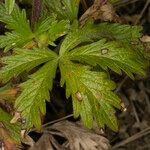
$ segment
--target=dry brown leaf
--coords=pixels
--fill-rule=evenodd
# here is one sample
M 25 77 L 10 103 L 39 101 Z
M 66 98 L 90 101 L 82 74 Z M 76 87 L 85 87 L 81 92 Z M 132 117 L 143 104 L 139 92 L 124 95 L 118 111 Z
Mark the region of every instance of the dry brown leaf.
M 14 124 L 15 123 L 21 118 L 21 113 L 19 112 L 15 112 L 14 116 L 11 120 L 10 123 Z
M 37 150 L 37 148 L 35 148 L 39 145 L 44 145 L 45 150 L 49 150 L 50 147 L 51 149 L 52 150 L 54 146 L 56 150 L 66 150 L 64 149 L 71 150 L 108 150 L 110 147 L 109 141 L 106 138 L 99 134 L 95 133 L 95 132 L 85 128 L 81 125 L 76 123 L 74 123 L 67 121 L 61 121 L 63 122 L 59 122 L 51 126 L 46 128 L 45 133 L 41 138 L 35 145 L 35 147 L 33 147 L 29 150 Z M 56 141 L 58 140 L 54 138 L 56 135 L 63 138 L 64 140 L 64 141 L 61 145 Z M 38 150 L 43 150 L 43 146 L 41 149 L 39 148 Z M 46 140 L 47 142 L 44 141 Z
M 150 42 L 150 36 L 146 35 L 144 36 L 143 36 L 139 39 L 143 42 L 146 43 Z
M 55 150 L 53 149 L 60 150 L 65 150 L 55 139 L 51 134 L 45 133 L 41 136 L 41 137 L 36 143 L 35 145 L 29 148 L 29 150 Z
M 110 3 L 106 0 L 95 0 L 93 5 L 89 8 L 86 11 L 81 17 L 80 20 L 81 24 L 83 24 L 89 19 L 99 20 L 108 21 L 121 22 L 120 18 L 118 16 L 115 12 L 113 7 L 111 3 Z
M 34 146 L 35 143 L 33 139 L 28 135 L 27 136 L 26 130 L 21 130 L 21 134 L 22 140 L 23 143 L 31 146 L 31 147 Z

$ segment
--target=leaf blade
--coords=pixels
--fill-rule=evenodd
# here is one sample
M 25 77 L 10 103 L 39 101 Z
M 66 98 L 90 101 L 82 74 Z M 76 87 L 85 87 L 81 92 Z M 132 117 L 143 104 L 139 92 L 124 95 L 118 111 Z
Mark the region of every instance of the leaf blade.
M 57 56 L 57 54 L 49 50 L 33 49 L 34 50 L 24 49 L 19 49 L 19 48 L 15 50 L 16 55 L 12 56 L 3 57 L 2 60 L 3 63 L 7 65 L 5 66 L 0 70 L 0 74 L 1 78 L 4 83 L 8 82 L 11 78 L 18 75 L 22 72 L 24 71 L 28 71 L 37 66 L 43 63 L 47 62 L 56 58 Z
M 8 14 L 12 14 L 11 13 L 13 10 L 15 4 L 15 0 L 5 0 L 5 6 L 8 13 Z
M 37 71 L 37 72 L 30 76 L 30 79 L 20 85 L 23 90 L 23 91 L 16 101 L 15 106 L 19 112 L 20 111 L 21 111 L 22 117 L 26 119 L 26 122 L 25 127 L 29 129 L 34 126 L 39 129 L 41 128 L 41 114 L 43 114 L 43 116 L 46 112 L 46 106 L 45 102 L 46 100 L 49 101 L 50 97 L 49 91 L 52 89 L 53 80 L 55 77 L 57 65 L 57 61 L 56 60 L 52 60 L 52 61 L 47 62 L 44 66 Z M 47 82 L 48 81 L 50 82 Z
M 93 117 L 97 120 L 99 127 L 104 128 L 104 124 L 105 125 L 109 126 L 112 130 L 116 131 L 118 128 L 118 126 L 113 107 L 115 107 L 119 109 L 121 108 L 120 103 L 121 100 L 111 91 L 115 88 L 114 82 L 110 81 L 107 76 L 104 72 L 91 71 L 90 67 L 79 64 L 76 64 L 72 62 L 65 59 L 66 60 L 60 60 L 64 63 L 60 62 L 61 77 L 62 83 L 66 83 L 66 97 L 72 96 L 73 102 L 74 116 L 77 117 L 80 115 L 83 122 L 86 127 L 91 128 L 92 128 Z M 111 112 L 111 117 L 110 115 Z
M 82 46 L 78 48 L 73 49 L 72 51 L 68 52 L 67 56 L 72 60 L 76 60 L 81 62 L 85 62 L 93 66 L 99 65 L 101 67 L 105 70 L 107 70 L 107 67 L 116 72 L 117 73 L 121 74 L 121 70 L 123 70 L 129 76 L 132 78 L 132 73 L 136 73 L 141 75 L 145 75 L 145 73 L 144 69 L 146 68 L 147 64 L 146 59 L 141 55 L 132 49 L 128 47 L 123 47 L 117 42 L 106 42 L 105 38 L 96 42 L 94 42 L 91 44 L 87 44 L 86 46 Z

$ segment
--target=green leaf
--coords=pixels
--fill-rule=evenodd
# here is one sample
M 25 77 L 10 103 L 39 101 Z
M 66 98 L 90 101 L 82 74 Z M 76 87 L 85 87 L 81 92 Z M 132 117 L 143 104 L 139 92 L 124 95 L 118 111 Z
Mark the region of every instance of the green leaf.
M 56 43 L 55 45 L 54 41 L 62 36 L 64 36 L 69 30 L 70 26 L 69 21 L 65 20 L 61 20 L 60 22 L 56 21 L 52 22 L 49 26 L 49 28 L 46 32 L 41 34 L 42 35 L 37 35 L 38 42 L 38 46 L 40 47 L 44 47 L 49 45 L 56 46 Z
M 86 23 L 83 27 L 78 28 L 78 22 L 74 23 L 70 32 L 66 37 L 63 42 L 60 48 L 60 55 L 64 57 L 65 57 L 65 54 L 71 60 L 76 60 L 80 62 L 85 63 L 85 62 L 93 66 L 99 65 L 101 67 L 106 71 L 108 67 L 109 68 L 118 73 L 121 74 L 121 70 L 123 70 L 129 76 L 133 79 L 133 73 L 136 73 L 141 75 L 145 75 L 144 69 L 145 69 L 147 65 L 147 61 L 144 57 L 145 53 L 144 52 L 144 47 L 139 41 L 140 34 L 141 28 L 136 26 L 132 27 L 133 26 L 114 24 L 109 24 L 103 23 L 96 25 L 91 21 Z M 133 43 L 131 42 L 135 42 L 136 45 L 132 45 Z
M 10 15 L 6 13 L 5 8 L 4 10 L 2 3 L 1 5 L 2 9 L 0 16 L 0 21 L 3 21 L 1 22 L 6 23 L 6 27 L 9 29 L 15 30 L 17 32 L 24 35 L 24 36 L 28 36 L 33 34 L 32 33 L 28 20 L 27 21 L 25 10 L 22 10 L 22 12 L 16 4 L 15 7 L 11 14 Z
M 16 124 L 11 124 L 10 121 L 12 118 L 12 116 L 6 112 L 0 107 L 0 115 L 1 113 L 0 118 L 0 123 L 2 123 L 5 128 L 5 129 L 8 133 L 12 139 L 19 143 L 21 143 L 21 133 L 20 135 L 21 131 L 21 128 L 19 124 L 18 123 Z
M 6 47 L 6 51 L 11 49 L 17 46 L 22 46 L 26 43 L 30 41 L 31 41 L 34 36 L 34 34 L 33 34 L 28 21 L 26 17 L 26 14 L 24 10 L 21 11 L 17 5 L 15 5 L 13 10 L 10 15 L 7 12 L 4 5 L 1 2 L 0 5 L 0 21 L 6 24 L 6 27 L 11 30 L 13 31 L 11 32 L 6 32 L 6 34 L 0 36 L 0 48 L 2 48 Z
M 46 7 L 48 7 L 50 12 L 56 13 L 58 15 L 58 19 L 62 20 L 63 19 L 67 19 L 71 21 L 76 20 L 78 18 L 78 14 L 79 4 L 80 0 L 44 0 L 45 2 Z
M 56 17 L 58 17 L 54 14 L 52 14 L 48 16 L 46 15 L 42 16 L 38 22 L 35 27 L 35 33 L 38 37 L 38 35 L 48 31 L 51 27 L 51 24 L 56 21 Z
M 34 49 L 33 50 L 27 49 L 16 49 L 15 51 L 16 55 L 13 55 L 5 57 L 2 58 L 2 62 L 5 64 L 6 64 L 0 71 L 0 77 L 4 83 L 5 83 L 11 79 L 11 78 L 16 76 L 23 72 L 24 71 L 28 71 L 35 67 L 40 65 L 41 64 L 52 60 L 56 58 L 57 58 L 57 54 L 50 50 Z
M 66 95 L 67 99 L 71 94 L 73 101 L 74 116 L 77 117 L 80 115 L 84 123 L 88 128 L 92 127 L 93 118 L 95 118 L 99 126 L 99 127 L 103 128 L 105 124 L 111 128 L 115 131 L 119 128 L 118 127 L 115 115 L 115 111 L 113 107 L 119 108 L 120 110 L 120 99 L 111 91 L 115 89 L 115 84 L 107 77 L 106 73 L 98 71 L 92 71 L 90 67 L 79 64 L 74 63 L 65 59 L 61 59 L 59 64 L 61 72 L 61 85 L 62 87 L 65 83 L 66 85 Z
M 54 43 L 53 42 L 58 38 L 65 35 L 66 34 L 67 34 L 70 28 L 70 26 L 69 21 L 65 20 L 61 20 L 60 22 L 57 21 L 53 22 L 49 30 L 48 31 L 49 41 L 50 45 L 54 45 Z
M 25 127 L 29 129 L 34 126 L 39 129 L 41 128 L 41 114 L 45 114 L 46 112 L 46 105 L 45 101 L 48 100 L 49 102 L 50 96 L 49 92 L 52 88 L 53 80 L 55 77 L 57 65 L 57 61 L 56 60 L 52 60 L 52 61 L 47 62 L 44 66 L 37 71 L 37 72 L 30 76 L 30 79 L 20 85 L 23 90 L 23 91 L 19 97 L 17 98 L 15 106 L 16 106 L 17 110 L 21 112 L 23 119 L 24 117 L 26 121 L 26 125 Z
M 110 42 L 106 42 L 105 38 L 96 42 L 91 43 L 93 44 L 88 44 L 84 46 L 78 47 L 68 52 L 68 55 L 71 60 L 76 60 L 81 62 L 85 62 L 93 66 L 96 66 L 97 64 L 104 69 L 107 70 L 107 67 L 120 74 L 122 69 L 125 73 L 131 77 L 133 77 L 132 73 L 136 73 L 141 75 L 145 75 L 145 71 L 144 70 L 146 67 L 147 63 L 143 56 L 138 53 L 131 48 L 127 47 L 122 47 L 122 45 L 116 41 Z
M 5 0 L 5 6 L 8 13 L 8 14 L 12 14 L 11 13 L 13 10 L 15 4 L 15 0 Z
M 31 39 L 32 38 L 27 39 L 29 38 L 26 38 L 22 35 L 16 32 L 12 31 L 13 32 L 6 32 L 5 35 L 0 35 L 0 48 L 4 48 L 5 53 L 6 52 L 10 50 L 11 49 L 15 48 L 17 46 L 22 46 L 26 43 L 28 43 Z
M 115 41 L 120 42 L 120 44 L 127 47 L 127 46 L 131 47 L 135 47 L 135 45 L 133 46 L 132 43 L 133 42 L 139 42 L 137 43 L 136 44 L 140 44 L 139 41 L 140 36 L 141 38 L 141 33 L 142 27 L 138 26 L 133 26 L 116 24 L 115 22 L 114 24 L 108 23 L 110 24 L 106 23 L 94 24 L 93 21 L 89 21 L 82 27 L 80 27 L 78 22 L 76 20 L 71 27 L 72 30 L 68 34 L 62 44 L 60 50 L 60 55 L 61 55 L 66 52 L 69 51 L 79 45 L 87 43 L 91 43 L 97 40 L 105 38 L 108 40 L 106 41 Z
M 40 21 L 36 24 L 35 33 L 39 48 L 40 47 L 45 47 L 49 45 L 56 46 L 54 42 L 56 39 L 67 34 L 70 28 L 70 24 L 69 20 L 62 20 L 60 21 L 56 20 L 56 15 L 53 14 L 48 17 L 46 16 L 41 17 Z

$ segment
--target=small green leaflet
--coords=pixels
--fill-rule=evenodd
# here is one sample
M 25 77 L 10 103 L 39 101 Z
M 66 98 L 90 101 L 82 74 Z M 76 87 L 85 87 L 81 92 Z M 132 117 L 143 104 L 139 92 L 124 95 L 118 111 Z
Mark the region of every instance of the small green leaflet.
M 67 20 L 62 20 L 58 22 L 58 21 L 53 22 L 49 30 L 48 29 L 49 43 L 51 45 L 55 45 L 54 42 L 56 39 L 62 36 L 63 36 L 68 33 L 68 32 L 70 28 L 70 22 Z
M 43 33 L 48 31 L 51 27 L 51 24 L 56 21 L 56 17 L 58 17 L 54 14 L 52 14 L 48 16 L 42 16 L 38 22 L 35 27 L 35 32 L 36 36 L 37 36 Z
M 71 94 L 73 102 L 74 116 L 77 117 L 80 115 L 83 122 L 88 128 L 92 128 L 93 120 L 94 117 L 99 127 L 104 128 L 104 125 L 106 125 L 113 129 L 115 131 L 117 131 L 118 127 L 117 122 L 115 115 L 115 111 L 113 107 L 113 106 L 120 109 L 120 100 L 112 91 L 115 87 L 115 86 L 114 82 L 109 79 L 108 78 L 105 72 L 93 71 L 91 71 L 92 68 L 80 64 L 76 64 L 66 60 L 62 59 L 60 62 L 61 78 L 61 86 L 63 86 L 66 82 L 66 95 L 67 99 Z
M 11 13 L 13 10 L 15 4 L 15 0 L 5 0 L 5 6 L 8 13 L 8 14 L 12 14 Z
M 35 32 L 36 38 L 38 42 L 38 46 L 41 47 L 50 45 L 55 46 L 57 45 L 53 42 L 58 38 L 59 38 L 64 35 L 67 34 L 70 28 L 70 22 L 68 20 L 64 20 L 58 21 L 56 19 L 56 15 L 53 14 L 51 15 L 50 16 L 45 18 L 46 17 L 41 17 L 41 18 L 37 24 L 36 25 Z
M 49 10 L 51 12 L 57 14 L 58 18 L 58 19 L 63 20 L 61 19 L 66 19 L 72 21 L 77 19 L 78 15 L 79 4 L 80 0 L 44 0 L 46 6 Z
M 16 49 L 14 52 L 17 54 L 13 56 L 13 55 L 5 57 L 2 58 L 2 62 L 7 65 L 3 67 L 0 71 L 0 78 L 1 78 L 3 83 L 5 83 L 9 81 L 12 78 L 18 75 L 24 71 L 29 71 L 33 68 L 40 65 L 41 64 L 52 60 L 56 58 L 57 58 L 57 54 L 50 50 L 40 49 L 32 49 L 34 50 L 26 49 Z
M 57 65 L 57 61 L 55 60 L 53 60 L 46 63 L 46 64 L 35 73 L 30 76 L 29 80 L 28 80 L 20 85 L 20 86 L 23 90 L 23 91 L 19 97 L 17 99 L 15 105 L 18 111 L 21 111 L 22 116 L 26 121 L 25 127 L 29 129 L 33 127 L 33 124 L 36 128 L 40 129 L 41 127 L 41 115 L 44 115 L 46 112 L 46 105 L 45 101 L 50 99 L 50 95 L 49 91 L 52 89 L 53 81 L 53 80 L 55 77 Z

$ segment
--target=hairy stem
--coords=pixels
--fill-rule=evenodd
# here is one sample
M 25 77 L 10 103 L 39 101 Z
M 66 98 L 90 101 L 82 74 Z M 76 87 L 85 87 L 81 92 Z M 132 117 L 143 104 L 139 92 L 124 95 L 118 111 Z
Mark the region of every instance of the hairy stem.
M 31 23 L 32 30 L 34 30 L 35 25 L 38 21 L 39 20 L 42 8 L 42 4 L 43 0 L 33 0 L 32 8 L 32 12 Z

